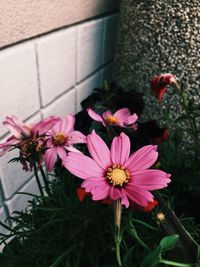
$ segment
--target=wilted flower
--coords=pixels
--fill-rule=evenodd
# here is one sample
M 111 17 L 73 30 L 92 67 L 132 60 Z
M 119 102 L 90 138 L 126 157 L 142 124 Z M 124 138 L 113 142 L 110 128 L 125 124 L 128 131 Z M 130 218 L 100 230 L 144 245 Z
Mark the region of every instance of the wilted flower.
M 148 203 L 153 201 L 153 196 L 148 190 L 156 190 L 166 187 L 170 180 L 170 175 L 162 171 L 148 168 L 154 164 L 157 159 L 158 155 L 156 146 L 148 145 L 141 148 L 130 156 L 130 141 L 127 135 L 121 132 L 120 136 L 113 139 L 110 151 L 102 139 L 94 131 L 89 135 L 87 137 L 87 144 L 89 152 L 92 158 L 79 153 L 69 152 L 68 156 L 63 161 L 63 165 L 73 174 L 80 178 L 85 179 L 81 186 L 86 189 L 86 192 L 91 192 L 93 200 L 103 200 L 107 198 L 114 200 L 121 199 L 121 203 L 127 207 L 128 207 L 130 202 L 136 203 L 141 206 L 146 207 Z
M 161 100 L 164 94 L 167 89 L 168 86 L 171 85 L 175 87 L 177 89 L 179 89 L 179 87 L 175 78 L 172 74 L 168 73 L 166 74 L 159 75 L 154 77 L 150 80 L 151 86 L 152 91 L 155 93 L 156 97 L 158 100 L 159 101 Z
M 30 163 L 30 170 L 32 166 L 33 157 L 34 159 L 36 152 L 38 155 L 42 148 L 42 145 L 45 134 L 48 130 L 54 126 L 56 122 L 58 122 L 59 118 L 55 116 L 51 116 L 47 118 L 40 121 L 40 122 L 29 125 L 24 123 L 15 116 L 8 116 L 2 124 L 11 131 L 12 136 L 7 139 L 4 143 L 0 144 L 0 149 L 2 149 L 0 156 L 1 156 L 15 147 L 20 150 L 20 154 L 19 159 L 23 166 L 25 170 L 29 170 L 27 162 Z M 39 155 L 38 161 L 42 162 L 42 155 Z
M 78 131 L 74 131 L 75 118 L 74 115 L 67 115 L 66 117 L 61 120 L 47 133 L 48 137 L 47 145 L 47 149 L 45 153 L 45 163 L 48 170 L 51 171 L 53 168 L 57 159 L 57 155 L 62 160 L 66 157 L 67 153 L 67 151 L 75 151 L 81 153 L 71 145 L 81 143 L 86 143 L 86 137 L 82 133 Z
M 122 127 L 126 127 L 132 125 L 137 121 L 138 117 L 135 113 L 131 115 L 130 111 L 126 108 L 123 108 L 118 110 L 113 114 L 109 111 L 104 112 L 101 116 L 95 112 L 90 108 L 87 109 L 89 110 L 87 110 L 90 117 L 96 121 L 101 122 L 105 127 L 104 119 L 108 124 Z

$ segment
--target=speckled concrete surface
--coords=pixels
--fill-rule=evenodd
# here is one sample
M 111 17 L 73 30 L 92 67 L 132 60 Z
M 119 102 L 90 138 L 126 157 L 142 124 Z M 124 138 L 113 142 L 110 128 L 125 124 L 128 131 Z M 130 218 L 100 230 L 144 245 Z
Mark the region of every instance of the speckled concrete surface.
M 115 69 L 115 78 L 123 87 L 134 88 L 143 92 L 149 90 L 149 78 L 157 74 L 171 72 L 177 77 L 180 85 L 187 89 L 195 100 L 200 101 L 197 96 L 200 85 L 200 0 L 169 0 L 165 1 L 161 0 L 123 0 L 121 3 L 121 12 L 117 51 Z M 169 100 L 175 103 L 179 100 L 171 88 L 164 98 L 161 109 L 169 107 Z M 177 104 L 172 108 L 177 112 L 181 112 Z M 148 98 L 152 108 L 153 98 Z M 157 117 L 158 113 L 151 113 L 152 117 Z M 157 106 L 156 110 L 161 110 Z

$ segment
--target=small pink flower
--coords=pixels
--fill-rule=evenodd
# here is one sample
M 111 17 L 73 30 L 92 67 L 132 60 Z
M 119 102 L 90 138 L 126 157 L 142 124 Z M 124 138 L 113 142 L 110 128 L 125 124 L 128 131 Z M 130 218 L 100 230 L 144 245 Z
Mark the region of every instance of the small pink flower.
M 150 80 L 151 86 L 152 91 L 155 93 L 156 97 L 158 100 L 159 102 L 162 99 L 164 94 L 167 89 L 167 88 L 170 84 L 174 86 L 177 89 L 179 89 L 179 87 L 175 78 L 172 74 L 168 73 L 166 74 L 159 75 L 154 77 Z
M 103 200 L 108 198 L 112 200 L 122 199 L 120 203 L 128 207 L 130 203 L 135 203 L 141 206 L 146 207 L 148 203 L 153 201 L 153 196 L 148 190 L 156 190 L 166 187 L 170 180 L 170 175 L 162 171 L 154 169 L 147 169 L 154 164 L 157 159 L 158 155 L 156 146 L 148 145 L 141 148 L 130 156 L 130 141 L 127 135 L 121 133 L 119 137 L 115 137 L 112 142 L 110 151 L 102 139 L 93 130 L 92 134 L 87 136 L 87 144 L 89 152 L 92 158 L 78 153 L 70 152 L 67 157 L 63 160 L 63 166 L 76 176 L 85 180 L 80 187 L 86 188 L 86 192 L 91 192 L 93 200 Z
M 75 151 L 81 153 L 77 149 L 73 148 L 72 144 L 85 143 L 86 143 L 86 137 L 82 133 L 78 131 L 74 131 L 75 118 L 74 115 L 68 115 L 62 120 L 61 120 L 48 132 L 49 138 L 47 142 L 47 148 L 48 148 L 45 153 L 45 163 L 48 170 L 51 171 L 53 168 L 57 159 L 57 155 L 62 160 L 64 160 L 67 155 L 67 151 Z
M 7 116 L 5 121 L 3 121 L 3 125 L 11 131 L 12 136 L 7 139 L 4 143 L 0 144 L 0 149 L 2 149 L 2 152 L 0 152 L 0 156 L 4 155 L 4 154 L 9 151 L 14 147 L 12 146 L 18 145 L 28 139 L 35 138 L 37 134 L 38 135 L 43 135 L 51 128 L 52 128 L 59 119 L 59 118 L 55 116 L 51 116 L 37 123 L 30 125 L 28 125 L 24 123 L 15 116 Z
M 90 108 L 89 107 L 87 111 L 89 115 L 89 116 L 96 121 L 100 122 L 105 126 L 104 120 L 107 121 L 108 124 L 122 127 L 126 127 L 132 125 L 137 121 L 138 117 L 135 113 L 131 115 L 129 110 L 128 108 L 124 108 L 120 109 L 113 114 L 109 111 L 104 112 L 101 116 L 95 112 Z

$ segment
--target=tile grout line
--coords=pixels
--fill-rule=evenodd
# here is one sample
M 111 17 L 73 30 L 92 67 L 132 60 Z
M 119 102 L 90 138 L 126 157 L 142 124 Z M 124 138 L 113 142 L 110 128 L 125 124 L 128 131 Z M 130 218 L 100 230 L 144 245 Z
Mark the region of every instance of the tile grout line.
M 75 57 L 75 109 L 77 113 L 78 109 L 78 94 L 77 90 L 78 74 L 78 45 L 79 31 L 79 27 L 77 24 L 76 29 L 76 35 L 75 39 L 76 37 L 75 42 L 76 40 L 75 49 L 75 54 L 76 52 Z
M 43 115 L 41 111 L 42 107 L 42 102 L 41 87 L 40 72 L 39 59 L 38 50 L 38 46 L 36 42 L 34 43 L 35 53 L 36 64 L 37 72 L 37 76 L 38 92 L 39 96 L 40 110 L 40 114 L 43 119 Z

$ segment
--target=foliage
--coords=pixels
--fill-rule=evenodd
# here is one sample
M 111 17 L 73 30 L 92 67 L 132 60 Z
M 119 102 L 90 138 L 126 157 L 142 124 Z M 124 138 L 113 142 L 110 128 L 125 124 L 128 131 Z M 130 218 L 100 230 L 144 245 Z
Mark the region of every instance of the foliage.
M 80 201 L 75 190 L 80 187 L 80 182 L 72 175 L 63 168 L 59 160 L 55 167 L 55 175 L 50 175 L 48 183 L 40 163 L 43 154 L 33 167 L 37 178 L 38 169 L 40 170 L 44 180 L 46 193 L 39 196 L 31 195 L 34 199 L 29 202 L 29 207 L 23 212 L 15 212 L 9 219 L 13 227 L 11 228 L 0 222 L 9 232 L 8 234 L 0 234 L 0 244 L 6 244 L 0 256 L 0 263 L 2 267 L 77 267 L 114 267 L 118 266 L 129 267 L 177 266 L 184 267 L 198 267 L 200 256 L 199 249 L 200 235 L 200 217 L 190 199 L 199 199 L 200 187 L 198 176 L 200 171 L 197 163 L 199 159 L 199 125 L 196 120 L 200 106 L 187 101 L 186 97 L 180 90 L 183 103 L 184 113 L 177 118 L 172 118 L 167 114 L 169 123 L 173 122 L 177 125 L 168 131 L 173 134 L 168 141 L 166 137 L 166 130 L 171 126 L 161 128 L 156 120 L 141 121 L 140 117 L 144 109 L 143 95 L 132 90 L 125 90 L 113 83 L 109 87 L 106 83 L 102 89 L 96 88 L 92 94 L 82 102 L 83 110 L 77 114 L 75 128 L 87 135 L 94 128 L 109 144 L 113 136 L 117 136 L 123 130 L 130 138 L 133 151 L 147 144 L 159 144 L 160 155 L 159 162 L 153 168 L 160 168 L 172 174 L 172 182 L 168 189 L 162 191 L 162 195 L 155 190 L 154 195 L 159 204 L 149 213 L 144 212 L 136 205 L 122 211 L 121 230 L 116 233 L 114 226 L 113 205 L 100 201 L 94 202 L 88 194 L 83 201 Z M 126 106 L 132 113 L 136 113 L 139 117 L 136 127 L 123 128 L 106 126 L 91 120 L 87 113 L 88 106 L 100 114 L 107 110 L 115 111 Z M 185 133 L 190 135 L 191 143 L 183 148 L 183 137 Z M 86 146 L 76 144 L 76 148 L 88 155 Z M 190 126 L 186 128 L 182 126 L 186 121 Z M 179 220 L 172 210 L 174 210 L 180 216 Z M 119 254 L 121 248 L 121 259 L 117 261 Z M 190 217 L 184 218 L 183 213 Z M 158 214 L 164 215 L 159 218 Z M 190 200 L 185 198 L 189 196 Z

